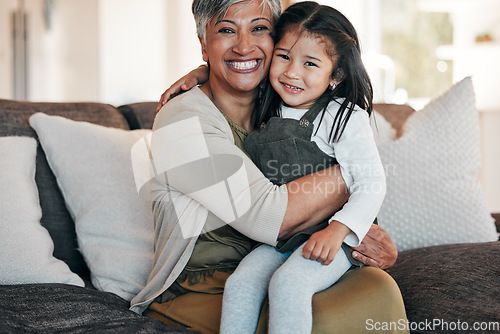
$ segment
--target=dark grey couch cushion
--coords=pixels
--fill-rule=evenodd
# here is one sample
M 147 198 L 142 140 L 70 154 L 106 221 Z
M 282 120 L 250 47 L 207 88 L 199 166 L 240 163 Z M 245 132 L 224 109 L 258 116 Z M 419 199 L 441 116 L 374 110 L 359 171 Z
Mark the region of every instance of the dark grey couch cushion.
M 157 102 L 140 102 L 142 103 L 137 103 L 119 106 L 118 108 L 130 124 L 131 129 L 140 129 L 138 128 L 147 129 L 151 129 L 156 115 L 156 110 Z
M 129 303 L 114 294 L 91 289 L 61 284 L 29 284 L 24 285 L 0 286 L 0 333 L 193 333 L 186 330 L 169 327 L 157 320 L 150 319 L 128 310 Z
M 54 256 L 66 262 L 72 271 L 84 278 L 88 278 L 88 269 L 78 249 L 76 238 L 74 223 L 66 207 L 55 178 L 47 163 L 44 152 L 39 145 L 37 152 L 36 171 L 36 180 L 39 192 L 40 202 L 43 212 L 41 223 L 49 232 L 54 242 Z M 98 103 L 36 103 L 5 100 L 0 100 L 0 136 L 27 136 L 36 138 L 36 134 L 29 125 L 28 120 L 33 113 L 42 112 L 51 115 L 58 115 L 78 121 L 86 121 L 106 126 L 125 129 L 129 128 L 125 119 L 119 111 L 112 106 Z
M 445 245 L 423 248 L 401 252 L 395 265 L 388 270 L 400 287 L 406 307 L 408 320 L 415 325 L 439 319 L 450 323 L 459 321 L 468 323 L 471 331 L 460 331 L 460 333 L 473 332 L 472 327 L 475 322 L 499 322 L 500 307 L 500 242 L 466 244 Z M 431 333 L 423 325 L 421 330 L 416 329 L 413 333 Z M 444 333 L 450 333 L 458 331 L 439 331 L 435 332 Z

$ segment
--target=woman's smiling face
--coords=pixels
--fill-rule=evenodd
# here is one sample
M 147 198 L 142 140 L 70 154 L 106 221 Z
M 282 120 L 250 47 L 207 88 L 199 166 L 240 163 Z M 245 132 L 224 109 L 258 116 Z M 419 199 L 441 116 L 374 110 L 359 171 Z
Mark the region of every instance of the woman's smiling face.
M 213 19 L 207 27 L 205 41 L 200 39 L 204 61 L 208 62 L 210 66 L 210 84 L 213 90 L 216 87 L 241 91 L 253 91 L 266 76 L 271 62 L 274 45 L 271 35 L 274 24 L 273 16 L 268 6 L 262 6 L 261 0 L 255 0 L 251 2 L 245 1 L 231 6 L 224 17 Z

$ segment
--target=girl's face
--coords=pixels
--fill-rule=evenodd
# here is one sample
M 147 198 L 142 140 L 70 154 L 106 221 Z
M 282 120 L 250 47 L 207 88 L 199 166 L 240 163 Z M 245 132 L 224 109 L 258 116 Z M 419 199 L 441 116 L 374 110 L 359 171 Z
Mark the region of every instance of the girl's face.
M 200 40 L 202 46 L 203 60 L 210 63 L 210 75 L 209 79 L 211 89 L 235 89 L 241 91 L 253 91 L 268 73 L 274 47 L 271 33 L 274 26 L 274 20 L 270 9 L 266 6 L 262 6 L 259 0 L 250 2 L 246 1 L 232 5 L 224 17 L 220 19 L 215 18 L 208 26 L 206 32 L 206 41 Z
M 332 76 L 333 69 L 336 61 L 326 53 L 326 45 L 323 39 L 313 36 L 315 35 L 301 34 L 293 30 L 285 33 L 279 42 L 276 44 L 269 75 L 270 82 L 275 91 L 279 94 L 285 105 L 296 108 L 305 109 L 309 109 L 314 103 L 325 91 L 329 86 L 335 82 Z

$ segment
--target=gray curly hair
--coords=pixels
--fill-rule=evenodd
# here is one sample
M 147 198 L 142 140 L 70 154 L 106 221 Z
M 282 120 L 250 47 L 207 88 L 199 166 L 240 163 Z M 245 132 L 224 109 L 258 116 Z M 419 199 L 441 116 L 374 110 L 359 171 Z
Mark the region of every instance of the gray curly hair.
M 196 24 L 198 36 L 205 40 L 206 36 L 206 29 L 209 23 L 215 18 L 222 18 L 232 5 L 242 2 L 249 1 L 250 4 L 254 1 L 261 1 L 261 7 L 268 6 L 272 13 L 275 21 L 279 18 L 281 11 L 281 0 L 193 0 L 192 7 L 192 11 Z

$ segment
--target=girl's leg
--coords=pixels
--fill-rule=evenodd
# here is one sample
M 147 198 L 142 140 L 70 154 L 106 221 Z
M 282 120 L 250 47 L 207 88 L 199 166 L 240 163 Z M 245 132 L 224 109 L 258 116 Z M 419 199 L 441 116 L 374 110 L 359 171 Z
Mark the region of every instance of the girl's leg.
M 269 282 L 273 274 L 286 260 L 291 253 L 282 254 L 275 250 L 275 248 L 267 245 L 261 245 L 255 249 L 242 260 L 232 275 L 227 279 L 224 290 L 220 333 L 224 334 L 231 333 L 255 333 L 262 303 L 267 295 Z
M 332 263 L 327 266 L 320 264 L 319 262 L 306 259 L 302 256 L 303 244 L 290 257 L 276 272 L 272 277 L 269 287 L 269 332 L 273 334 L 280 333 L 311 333 L 312 327 L 312 297 L 315 293 L 323 290 L 329 287 L 339 279 L 351 266 L 350 262 L 342 249 L 337 253 Z

